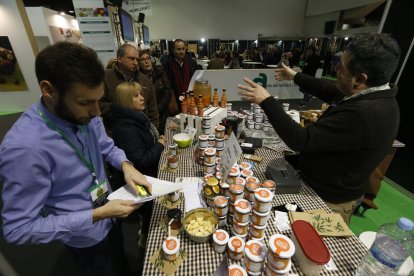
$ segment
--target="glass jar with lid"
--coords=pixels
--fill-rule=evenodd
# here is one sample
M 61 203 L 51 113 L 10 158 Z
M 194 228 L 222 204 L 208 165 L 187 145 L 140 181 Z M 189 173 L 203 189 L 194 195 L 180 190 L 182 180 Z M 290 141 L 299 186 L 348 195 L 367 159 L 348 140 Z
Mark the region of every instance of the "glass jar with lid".
M 206 107 L 210 106 L 211 102 L 211 86 L 208 82 L 207 80 L 201 80 L 196 80 L 193 87 L 194 95 L 196 101 L 196 105 L 198 102 L 198 98 L 201 94 L 204 107 Z

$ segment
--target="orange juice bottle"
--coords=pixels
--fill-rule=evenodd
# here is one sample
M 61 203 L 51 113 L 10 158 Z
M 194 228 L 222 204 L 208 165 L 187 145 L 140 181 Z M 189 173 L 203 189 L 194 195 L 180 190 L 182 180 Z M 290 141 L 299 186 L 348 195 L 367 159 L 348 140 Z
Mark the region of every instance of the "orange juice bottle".
M 221 108 L 226 108 L 227 101 L 226 90 L 227 89 L 223 89 L 222 91 L 221 104 Z
M 197 107 L 197 116 L 202 117 L 203 117 L 203 110 L 204 108 L 203 99 L 202 95 L 199 95 L 199 97 Z
M 213 100 L 213 107 L 218 107 L 218 89 L 216 88 L 214 89 Z

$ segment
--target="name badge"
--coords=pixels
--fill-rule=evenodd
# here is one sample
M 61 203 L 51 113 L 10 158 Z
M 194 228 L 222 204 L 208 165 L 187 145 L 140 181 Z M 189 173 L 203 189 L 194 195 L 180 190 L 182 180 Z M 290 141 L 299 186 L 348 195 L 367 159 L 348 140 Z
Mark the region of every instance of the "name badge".
M 107 202 L 107 198 L 109 194 L 108 183 L 107 179 L 100 180 L 102 181 L 97 182 L 87 190 L 90 192 L 91 198 L 93 202 L 93 207 L 95 208 L 99 207 L 103 205 Z

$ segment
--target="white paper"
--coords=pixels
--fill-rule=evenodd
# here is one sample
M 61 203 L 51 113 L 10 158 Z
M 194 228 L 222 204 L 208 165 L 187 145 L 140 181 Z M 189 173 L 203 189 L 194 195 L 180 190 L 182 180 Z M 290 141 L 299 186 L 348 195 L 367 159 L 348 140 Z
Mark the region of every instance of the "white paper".
M 120 199 L 125 200 L 131 200 L 136 202 L 134 203 L 140 203 L 152 200 L 157 197 L 159 197 L 175 191 L 180 189 L 183 187 L 183 183 L 175 183 L 158 179 L 152 177 L 146 176 L 147 180 L 152 186 L 152 195 L 144 196 L 139 195 L 135 195 L 131 190 L 130 185 L 125 185 L 112 193 L 108 196 L 108 200 Z
M 206 207 L 205 203 L 203 201 L 200 196 L 201 195 L 200 186 L 202 186 L 202 179 L 195 177 L 180 177 L 176 179 L 177 184 L 178 182 L 183 183 L 183 189 L 185 200 L 185 212 L 188 212 L 193 209 Z
M 338 270 L 338 269 L 332 258 L 332 256 L 327 264 L 325 264 L 325 268 L 329 271 L 333 271 Z
M 281 232 L 286 231 L 291 229 L 288 215 L 286 212 L 276 211 L 275 212 L 275 217 L 274 224 Z

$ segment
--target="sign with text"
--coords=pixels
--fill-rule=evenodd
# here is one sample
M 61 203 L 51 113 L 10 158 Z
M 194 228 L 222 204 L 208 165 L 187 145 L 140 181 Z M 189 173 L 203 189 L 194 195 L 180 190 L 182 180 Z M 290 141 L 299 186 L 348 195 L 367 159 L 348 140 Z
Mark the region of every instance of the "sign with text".
M 217 87 L 221 92 L 221 89 L 226 88 L 227 92 L 227 101 L 242 101 L 238 93 L 239 89 L 237 87 L 238 84 L 246 84 L 243 80 L 244 76 L 261 85 L 267 89 L 272 96 L 278 96 L 279 99 L 299 99 L 303 98 L 303 93 L 299 91 L 299 86 L 295 84 L 292 80 L 277 81 L 274 77 L 275 73 L 275 69 L 262 69 L 232 69 L 210 70 L 198 70 L 194 73 L 189 86 L 189 90 L 192 90 L 195 80 L 200 79 L 207 79 L 211 87 Z
M 226 140 L 226 145 L 225 145 L 222 157 L 223 175 L 223 179 L 227 179 L 227 175 L 229 174 L 230 170 L 233 165 L 240 157 L 242 153 L 242 150 L 238 142 L 236 137 L 233 132 L 232 132 L 227 141 Z

